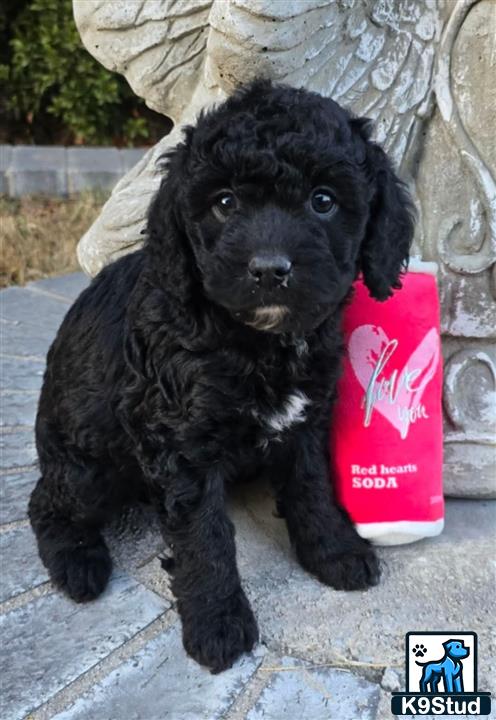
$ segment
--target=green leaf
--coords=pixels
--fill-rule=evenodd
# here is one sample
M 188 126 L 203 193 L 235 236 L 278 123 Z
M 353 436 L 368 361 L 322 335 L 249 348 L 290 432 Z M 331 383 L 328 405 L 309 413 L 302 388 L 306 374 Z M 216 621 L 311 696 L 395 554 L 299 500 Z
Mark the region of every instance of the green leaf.
M 16 18 L 8 47 L 9 56 L 7 65 L 0 65 L 0 79 L 5 87 L 2 94 L 6 99 L 3 104 L 11 122 L 31 116 L 33 122 L 24 128 L 24 132 L 32 133 L 32 127 L 50 117 L 55 118 L 65 133 L 94 144 L 108 144 L 118 137 L 127 144 L 148 138 L 149 132 L 145 118 L 137 116 L 144 107 L 143 101 L 133 95 L 125 79 L 108 71 L 90 56 L 82 44 L 73 19 L 71 0 L 30 0 Z

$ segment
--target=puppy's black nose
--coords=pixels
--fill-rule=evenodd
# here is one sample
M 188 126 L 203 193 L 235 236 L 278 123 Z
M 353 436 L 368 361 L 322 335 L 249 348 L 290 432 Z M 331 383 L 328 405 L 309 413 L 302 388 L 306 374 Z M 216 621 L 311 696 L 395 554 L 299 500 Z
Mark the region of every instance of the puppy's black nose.
M 291 272 L 292 264 L 287 257 L 278 255 L 262 255 L 254 256 L 250 261 L 248 267 L 251 277 L 260 285 L 269 288 L 284 284 Z

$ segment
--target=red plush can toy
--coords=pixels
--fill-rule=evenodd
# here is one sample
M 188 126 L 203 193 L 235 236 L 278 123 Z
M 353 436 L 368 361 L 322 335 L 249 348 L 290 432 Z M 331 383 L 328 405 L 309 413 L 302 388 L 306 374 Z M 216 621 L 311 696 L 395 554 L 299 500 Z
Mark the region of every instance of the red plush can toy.
M 345 313 L 344 324 L 346 351 L 343 374 L 338 385 L 338 398 L 334 411 L 330 442 L 331 462 L 334 468 L 338 501 L 347 509 L 361 536 L 379 544 L 390 545 L 410 542 L 441 533 L 444 523 L 444 504 L 442 486 L 442 363 L 440 343 L 439 306 L 434 263 L 412 261 L 402 281 L 403 287 L 383 304 L 374 300 L 361 280 L 356 281 L 354 298 Z

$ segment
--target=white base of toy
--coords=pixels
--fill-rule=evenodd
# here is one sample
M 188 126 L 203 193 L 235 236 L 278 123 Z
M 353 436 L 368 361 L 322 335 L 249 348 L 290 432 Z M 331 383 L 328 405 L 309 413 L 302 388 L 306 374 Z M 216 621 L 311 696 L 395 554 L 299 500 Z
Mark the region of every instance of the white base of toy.
M 427 521 L 421 522 L 409 521 L 367 523 L 358 523 L 355 526 L 359 535 L 365 539 L 369 540 L 376 545 L 399 545 L 414 542 L 427 537 L 433 537 L 439 535 L 442 531 L 444 527 L 444 519 L 442 518 L 436 521 Z

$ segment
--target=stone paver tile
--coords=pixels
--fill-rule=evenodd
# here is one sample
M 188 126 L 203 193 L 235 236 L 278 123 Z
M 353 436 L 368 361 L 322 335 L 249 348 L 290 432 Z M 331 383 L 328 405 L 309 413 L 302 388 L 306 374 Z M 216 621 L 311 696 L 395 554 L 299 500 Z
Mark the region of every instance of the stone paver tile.
M 0 476 L 0 524 L 12 522 L 27 518 L 27 507 L 30 494 L 41 474 L 37 471 L 16 474 Z
M 16 432 L 0 434 L 0 470 L 8 470 L 31 465 L 37 461 L 37 456 L 35 444 L 34 433 L 31 429 Z
M 393 718 L 399 719 L 397 715 L 393 716 L 391 712 L 391 700 L 392 696 L 390 691 L 385 690 L 381 689 L 375 717 L 374 720 L 393 720 Z M 422 716 L 427 718 L 431 718 L 434 716 Z
M 214 676 L 185 655 L 182 644 L 180 627 L 174 626 L 150 641 L 143 649 L 114 671 L 75 702 L 72 706 L 56 716 L 53 720 L 170 720 L 215 720 L 222 717 L 260 664 L 263 652 L 260 648 L 252 654 L 243 656 L 230 670 Z
M 266 583 L 280 582 L 289 577 L 294 568 L 294 564 L 289 546 L 288 535 L 284 521 L 280 521 L 276 529 L 281 530 L 282 536 L 280 540 L 275 533 L 269 533 L 264 525 L 255 521 L 246 507 L 237 499 L 229 503 L 229 514 L 235 525 L 237 536 L 242 537 L 243 541 L 237 544 L 237 561 L 241 576 L 244 582 L 255 583 L 263 592 L 263 588 Z M 272 503 L 268 505 L 272 509 Z
M 29 392 L 16 391 L 12 392 L 0 392 L 0 426 L 34 425 L 38 403 L 39 392 L 35 391 Z
M 35 281 L 28 284 L 27 288 L 33 290 L 39 290 L 52 293 L 58 296 L 65 298 L 70 301 L 75 300 L 78 296 L 90 283 L 91 279 L 82 272 L 75 272 L 64 275 Z
M 274 672 L 256 704 L 247 714 L 246 720 L 300 720 L 304 718 L 310 720 L 328 720 L 335 718 L 341 720 L 374 720 L 380 692 L 380 687 L 349 672 L 330 668 L 314 669 L 306 668 L 304 664 L 287 657 L 282 660 L 281 666 L 295 669 Z
M 168 607 L 164 601 L 129 578 L 123 576 L 114 578 L 108 590 L 97 601 L 86 604 L 76 604 L 57 593 L 39 598 L 6 614 L 0 619 L 3 653 L 2 685 L 3 689 L 2 716 L 11 720 L 19 720 L 100 661 L 162 614 Z
M 39 558 L 35 538 L 29 525 L 9 530 L 0 534 L 1 577 L 0 582 L 0 601 L 4 601 L 14 596 L 31 589 L 47 581 L 48 577 L 45 569 Z
M 55 329 L 40 326 L 36 327 L 25 323 L 14 321 L 13 322 L 0 319 L 0 351 L 3 357 L 10 359 L 17 359 L 19 356 L 40 361 L 44 360 L 55 335 Z
M 41 388 L 45 366 L 45 362 L 42 360 L 37 361 L 26 358 L 16 358 L 0 357 L 0 377 L 1 389 L 9 391 L 39 391 Z M 2 348 L 6 353 L 9 348 Z
M 151 506 L 137 505 L 126 509 L 120 516 L 118 516 L 105 528 L 104 535 L 115 564 L 132 574 L 135 569 L 144 565 L 164 550 L 164 541 L 160 531 L 157 513 Z M 167 575 L 162 568 L 157 573 Z
M 162 553 L 160 555 L 144 565 L 137 568 L 133 568 L 129 571 L 131 575 L 151 590 L 155 592 L 173 604 L 176 602 L 170 587 L 170 576 L 161 566 L 160 557 Z
M 272 543 L 279 546 L 285 555 L 291 555 L 290 543 L 285 520 L 275 516 L 276 506 L 273 492 L 269 483 L 262 479 L 256 482 L 236 484 L 228 495 L 234 506 L 240 506 L 249 513 L 263 533 L 269 537 Z
M 0 317 L 10 322 L 14 322 L 39 328 L 41 324 L 48 332 L 57 330 L 62 320 L 69 308 L 69 303 L 62 300 L 57 299 L 19 287 L 11 287 L 0 292 Z
M 293 557 L 293 571 L 287 580 L 272 580 L 270 566 L 264 584 L 249 582 L 247 590 L 257 615 L 262 636 L 269 647 L 284 647 L 288 654 L 323 662 L 345 658 L 393 666 L 403 661 L 405 633 L 418 627 L 420 597 L 423 617 L 428 619 L 428 628 L 464 627 L 470 617 L 470 629 L 478 632 L 482 642 L 496 610 L 494 556 L 496 521 L 496 503 L 477 501 L 451 501 L 446 502 L 446 529 L 440 537 L 404 546 L 378 549 L 384 572 L 378 586 L 359 592 L 339 592 L 323 585 L 303 570 Z M 481 653 L 480 664 L 482 673 L 485 661 Z M 238 547 L 243 541 L 242 535 L 237 534 Z M 261 555 L 261 565 L 266 563 Z

